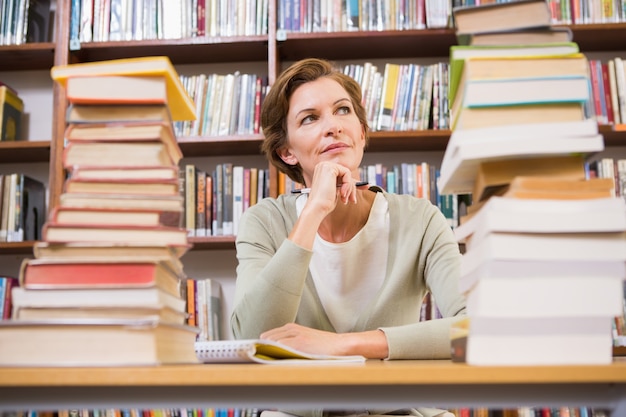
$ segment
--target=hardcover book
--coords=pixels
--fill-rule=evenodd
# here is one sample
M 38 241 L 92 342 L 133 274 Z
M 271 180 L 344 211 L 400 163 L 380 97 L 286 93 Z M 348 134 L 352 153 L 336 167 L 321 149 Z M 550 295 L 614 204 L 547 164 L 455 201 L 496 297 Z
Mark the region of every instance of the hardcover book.
M 591 118 L 584 121 L 522 124 L 507 126 L 501 126 L 467 130 L 453 130 L 442 160 L 438 185 L 440 194 L 461 193 L 472 193 L 480 163 L 489 161 L 531 157 L 535 158 L 579 153 L 585 155 L 604 150 L 603 136 L 598 133 L 597 123 Z
M 22 140 L 22 119 L 24 108 L 24 103 L 14 90 L 5 85 L 0 85 L 0 141 L 13 141 Z
M 184 274 L 177 263 L 165 261 L 122 261 L 115 259 L 78 260 L 56 259 L 25 259 L 22 263 L 19 279 L 21 287 L 28 289 L 50 290 L 55 289 L 84 289 L 107 288 L 131 288 L 158 287 L 175 296 L 180 296 L 180 281 L 184 278 Z
M 94 123 L 135 123 L 158 122 L 173 123 L 167 105 L 161 104 L 141 105 L 143 104 L 123 105 L 89 104 L 90 105 L 70 104 L 67 110 L 66 117 L 67 124 Z
M 66 129 L 65 136 L 66 140 L 70 143 L 77 143 L 88 144 L 95 143 L 104 152 L 108 149 L 105 145 L 110 144 L 112 149 L 120 149 L 115 147 L 128 143 L 139 147 L 141 144 L 160 143 L 164 145 L 174 164 L 178 164 L 183 156 L 171 124 L 163 122 L 143 122 L 141 123 L 102 123 L 72 124 Z M 139 159 L 133 166 L 150 166 L 150 164 L 144 163 Z M 88 162 L 80 165 L 89 166 Z
M 105 320 L 89 319 L 50 319 L 33 321 L 19 320 L 10 320 L 0 321 L 0 366 L 127 366 L 198 363 L 193 346 L 198 330 L 191 326 L 167 324 L 154 320 L 109 319 Z M 35 354 L 32 347 L 39 347 Z
M 563 155 L 565 156 L 530 158 L 513 158 L 505 160 L 484 162 L 479 165 L 474 188 L 472 192 L 473 204 L 505 191 L 514 178 L 522 176 L 527 177 L 537 177 L 573 180 L 586 180 L 585 159 L 580 155 Z M 573 183 L 572 186 L 578 183 Z
M 460 35 L 494 31 L 499 30 L 511 30 L 541 27 L 547 27 L 551 25 L 552 21 L 552 13 L 548 4 L 545 0 L 518 0 L 501 3 L 489 3 L 481 5 L 454 7 L 452 12 L 455 23 L 456 33 Z

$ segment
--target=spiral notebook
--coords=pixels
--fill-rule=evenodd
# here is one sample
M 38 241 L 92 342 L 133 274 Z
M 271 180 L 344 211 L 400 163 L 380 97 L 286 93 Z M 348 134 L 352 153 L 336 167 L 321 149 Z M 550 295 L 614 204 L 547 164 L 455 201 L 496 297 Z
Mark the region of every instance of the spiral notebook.
M 250 363 L 273 364 L 316 363 L 314 364 L 359 363 L 365 362 L 366 358 L 358 355 L 342 356 L 313 354 L 302 352 L 275 341 L 260 339 L 244 339 L 240 340 L 196 341 L 195 346 L 196 355 L 201 362 L 206 363 Z

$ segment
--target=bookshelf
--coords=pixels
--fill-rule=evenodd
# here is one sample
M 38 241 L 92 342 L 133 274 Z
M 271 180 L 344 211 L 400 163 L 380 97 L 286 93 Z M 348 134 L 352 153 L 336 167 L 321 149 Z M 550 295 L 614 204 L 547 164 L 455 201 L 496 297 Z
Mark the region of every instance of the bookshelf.
M 0 47 L 0 71 L 38 70 L 47 72 L 52 65 L 131 57 L 145 55 L 168 55 L 175 65 L 200 64 L 226 64 L 234 66 L 246 62 L 254 62 L 266 65 L 271 85 L 275 75 L 289 62 L 309 56 L 316 56 L 336 60 L 409 59 L 447 59 L 450 46 L 456 43 L 453 29 L 437 29 L 371 32 L 287 33 L 284 40 L 278 40 L 276 30 L 270 30 L 268 35 L 136 41 L 97 42 L 83 43 L 78 50 L 69 50 L 70 2 L 56 2 L 56 40 L 52 42 Z M 61 192 L 63 181 L 63 172 L 61 160 L 66 102 L 63 92 L 55 86 L 52 93 L 54 104 L 51 139 L 41 143 L 21 142 L 5 148 L 6 144 L 0 144 L 0 163 L 14 162 L 49 161 L 49 208 L 54 206 Z M 372 132 L 368 153 L 444 151 L 450 133 L 447 129 L 410 132 Z M 262 137 L 255 135 L 243 137 L 181 137 L 180 143 L 185 155 L 210 156 L 258 155 Z M 582 52 L 620 53 L 624 51 L 623 41 L 626 37 L 626 23 L 569 25 Z M 234 249 L 234 239 L 227 237 L 192 238 L 195 249 Z M 626 131 L 613 131 L 610 126 L 600 126 L 608 147 L 626 146 Z M 277 11 L 275 2 L 270 2 L 269 15 L 269 28 L 275 27 Z M 276 171 L 271 169 L 271 194 L 277 194 Z M 12 249 L 0 243 L 0 255 Z
M 370 360 L 363 364 L 349 364 L 326 366 L 292 365 L 265 366 L 256 364 L 184 365 L 153 367 L 70 368 L 0 368 L 0 410 L 89 408 L 176 407 L 288 407 L 292 409 L 328 408 L 347 409 L 429 406 L 447 407 L 468 406 L 502 408 L 521 405 L 540 406 L 581 406 L 610 408 L 614 417 L 626 413 L 626 359 L 617 357 L 612 364 L 603 366 L 475 367 L 451 362 L 447 360 L 393 361 Z

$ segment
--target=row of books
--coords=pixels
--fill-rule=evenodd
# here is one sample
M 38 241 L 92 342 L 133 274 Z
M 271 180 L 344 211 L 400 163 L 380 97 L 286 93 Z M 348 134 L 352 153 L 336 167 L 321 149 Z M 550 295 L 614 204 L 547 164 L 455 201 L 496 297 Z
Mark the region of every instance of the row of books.
M 181 76 L 181 81 L 196 107 L 196 120 L 174 123 L 176 134 L 180 136 L 219 136 L 260 134 L 260 111 L 263 100 L 268 91 L 267 78 L 255 75 L 236 72 L 229 74 L 201 74 L 189 76 Z
M 224 408 L 170 408 L 166 409 L 162 408 L 154 409 L 117 408 L 95 409 L 64 409 L 44 411 L 40 410 L 24 410 L 8 411 L 3 413 L 3 417 L 258 417 L 260 412 L 260 408 Z
M 27 43 L 40 42 L 47 42 L 51 40 L 51 22 L 53 22 L 50 0 L 40 0 L 36 1 L 22 0 L 12 0 L 0 2 L 0 45 L 19 45 Z
M 348 64 L 343 69 L 344 73 L 351 76 L 361 85 L 362 93 L 362 102 L 367 111 L 369 127 L 374 131 L 397 131 L 439 129 L 447 129 L 449 125 L 449 119 L 447 102 L 448 72 L 448 63 L 440 63 L 428 65 L 387 63 L 381 68 L 369 62 L 362 64 Z
M 547 24 L 580 24 L 603 23 L 614 23 L 626 21 L 626 6 L 621 2 L 613 0 L 606 1 L 584 0 L 567 1 L 553 0 L 543 0 L 547 3 L 550 16 L 550 20 Z M 492 8 L 491 4 L 513 3 L 520 0 L 500 0 L 496 1 L 474 0 L 454 0 L 452 6 L 458 10 L 462 8 Z M 513 13 L 500 17 L 502 24 L 507 28 L 512 20 L 517 20 L 525 17 L 516 9 Z M 519 10 L 527 15 L 525 5 L 520 4 L 521 8 Z M 491 29 L 491 25 L 483 27 L 485 32 Z M 532 26 L 517 22 L 527 28 Z M 454 17 L 454 21 L 458 20 L 458 12 Z
M 208 172 L 191 164 L 187 164 L 181 169 L 180 190 L 184 195 L 185 209 L 184 226 L 187 230 L 189 236 L 221 236 L 236 235 L 240 217 L 246 209 L 269 195 L 269 173 L 268 169 L 244 166 L 231 163 L 220 163 L 212 171 Z
M 508 408 L 504 409 L 496 408 L 472 408 L 462 407 L 449 410 L 457 417 L 609 417 L 610 411 L 606 409 L 594 407 L 570 407 L 566 406 L 556 407 L 538 407 L 521 406 L 516 408 Z
M 626 159 L 617 159 L 610 157 L 603 157 L 599 159 L 594 159 L 587 164 L 588 176 L 595 178 L 609 178 L 613 179 L 615 186 L 615 196 L 624 198 L 626 201 Z
M 46 194 L 45 185 L 40 181 L 27 175 L 18 173 L 0 174 L 0 242 L 15 242 L 40 240 L 42 236 L 42 230 L 46 217 Z
M 23 139 L 22 132 L 24 105 L 23 101 L 17 92 L 9 86 L 0 81 L 0 141 L 14 141 Z
M 113 0 L 72 0 L 72 6 L 70 28 L 70 49 L 78 49 L 81 42 L 97 42 L 164 39 L 178 39 L 196 37 L 250 36 L 267 34 L 268 26 L 268 10 L 269 0 L 249 0 L 236 2 L 225 0 L 208 0 L 200 2 L 176 2 L 161 0 L 135 0 L 131 1 Z
M 203 408 L 201 409 L 77 409 L 50 411 L 21 411 L 5 412 L 3 417 L 258 417 L 262 409 L 258 408 L 241 409 L 237 408 Z M 492 407 L 475 408 L 461 407 L 454 408 L 449 410 L 455 417 L 609 417 L 609 410 L 595 407 L 563 407 L 522 407 L 505 409 Z
M 225 333 L 223 327 L 223 321 L 225 316 L 222 290 L 220 282 L 217 279 L 206 278 L 202 279 L 187 279 L 186 284 L 187 314 L 187 324 L 200 328 L 197 337 L 197 341 L 220 340 L 225 339 Z
M 601 60 L 589 60 L 592 86 L 594 108 L 596 120 L 601 124 L 611 124 L 613 125 L 626 124 L 626 62 L 618 56 L 603 63 Z
M 277 5 L 277 29 L 286 32 L 300 32 L 304 33 L 321 32 L 410 30 L 441 27 L 446 27 L 449 8 L 446 2 L 426 0 L 414 0 L 406 2 L 391 2 L 380 0 L 361 2 L 354 0 L 278 0 Z M 433 18 L 442 7 L 444 8 L 444 20 L 436 25 Z

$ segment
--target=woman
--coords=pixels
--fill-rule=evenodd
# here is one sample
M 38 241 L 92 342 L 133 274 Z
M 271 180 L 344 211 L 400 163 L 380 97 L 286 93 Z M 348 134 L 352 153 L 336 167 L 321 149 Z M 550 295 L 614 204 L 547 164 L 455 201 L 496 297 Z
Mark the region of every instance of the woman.
M 273 165 L 310 189 L 308 193 L 267 198 L 247 210 L 242 217 L 236 243 L 238 262 L 234 310 L 230 321 L 235 338 L 263 338 L 278 341 L 300 350 L 317 354 L 356 355 L 380 359 L 426 359 L 450 357 L 449 329 L 452 322 L 465 313 L 465 301 L 458 289 L 460 253 L 452 232 L 441 212 L 427 200 L 405 195 L 389 194 L 376 187 L 357 187 L 360 166 L 368 138 L 368 126 L 358 83 L 334 68 L 329 62 L 317 59 L 305 59 L 294 64 L 279 76 L 264 101 L 261 122 L 265 138 L 263 152 Z M 444 318 L 420 323 L 421 302 L 427 291 L 431 292 Z

